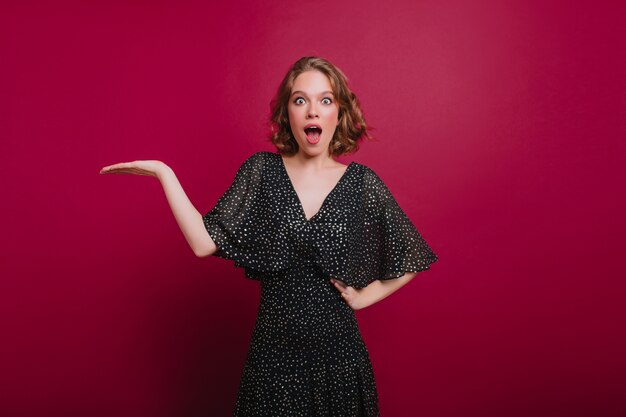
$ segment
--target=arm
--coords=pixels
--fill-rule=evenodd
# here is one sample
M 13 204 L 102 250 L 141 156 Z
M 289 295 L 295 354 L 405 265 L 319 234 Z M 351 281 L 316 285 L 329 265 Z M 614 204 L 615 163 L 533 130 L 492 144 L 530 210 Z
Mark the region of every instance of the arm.
M 178 180 L 173 170 L 168 166 L 163 164 L 162 168 L 157 171 L 157 176 L 160 181 L 171 209 L 178 224 L 186 240 L 196 256 L 201 257 L 209 256 L 216 252 L 217 246 L 208 233 L 203 222 L 202 215 L 191 203 Z
M 355 310 L 361 309 L 369 306 L 387 297 L 413 279 L 417 274 L 417 272 L 407 272 L 401 277 L 396 279 L 382 280 L 375 280 L 364 288 L 358 289 L 344 284 L 337 280 L 331 280 L 335 286 L 341 293 L 345 301 Z
M 100 174 L 129 174 L 154 177 L 158 178 L 165 192 L 169 204 L 178 224 L 193 252 L 199 257 L 209 256 L 217 251 L 217 246 L 208 233 L 203 221 L 203 217 L 190 202 L 172 169 L 163 162 L 156 160 L 135 160 L 137 161 L 118 163 L 104 167 L 100 170 Z

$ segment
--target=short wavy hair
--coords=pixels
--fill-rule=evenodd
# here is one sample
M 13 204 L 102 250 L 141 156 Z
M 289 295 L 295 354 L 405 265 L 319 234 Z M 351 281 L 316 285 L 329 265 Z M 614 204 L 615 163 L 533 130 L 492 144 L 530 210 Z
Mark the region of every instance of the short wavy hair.
M 329 154 L 335 156 L 353 153 L 359 149 L 359 142 L 365 139 L 375 139 L 369 132 L 373 128 L 367 125 L 363 116 L 358 99 L 348 86 L 348 80 L 341 70 L 325 59 L 318 57 L 307 57 L 301 58 L 293 64 L 283 79 L 275 96 L 270 102 L 269 139 L 281 154 L 292 155 L 298 152 L 299 147 L 294 137 L 289 124 L 288 106 L 290 97 L 295 80 L 302 72 L 313 70 L 320 71 L 328 77 L 339 111 L 338 115 L 339 123 L 329 145 Z

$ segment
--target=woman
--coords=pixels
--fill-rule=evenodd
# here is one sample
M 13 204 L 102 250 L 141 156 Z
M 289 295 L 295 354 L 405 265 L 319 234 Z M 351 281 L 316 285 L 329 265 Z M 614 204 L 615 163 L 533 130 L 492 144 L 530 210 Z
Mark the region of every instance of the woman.
M 272 103 L 271 140 L 279 152 L 256 152 L 242 163 L 232 183 L 211 211 L 202 216 L 189 201 L 171 169 L 159 161 L 137 161 L 104 167 L 101 173 L 129 173 L 155 176 L 160 179 L 173 212 L 190 246 L 198 257 L 213 255 L 236 261 L 235 265 L 244 268 L 246 277 L 260 281 L 262 299 L 242 375 L 234 416 L 379 416 L 377 389 L 368 352 L 360 334 L 354 311 L 374 304 L 403 286 L 437 259 L 380 178 L 367 166 L 353 161 L 346 166 L 334 160 L 333 156 L 356 152 L 359 141 L 369 136 L 357 99 L 348 87 L 346 78 L 340 70 L 324 59 L 306 56 L 297 61 L 285 76 Z

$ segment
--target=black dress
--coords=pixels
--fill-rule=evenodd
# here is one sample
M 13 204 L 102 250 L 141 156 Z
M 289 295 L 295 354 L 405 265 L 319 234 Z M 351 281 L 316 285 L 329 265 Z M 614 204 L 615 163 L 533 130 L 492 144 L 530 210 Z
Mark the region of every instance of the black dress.
M 326 198 L 317 214 L 308 220 L 279 153 L 257 152 L 250 156 L 239 168 L 231 185 L 209 213 L 203 216 L 205 227 L 219 249 L 214 255 L 235 261 L 235 266 L 245 268 L 245 277 L 261 281 L 261 298 L 257 318 L 242 375 L 234 412 L 234 416 L 379 416 L 378 395 L 368 351 L 361 337 L 354 312 L 329 280 L 334 277 L 356 288 L 363 288 L 375 280 L 399 278 L 409 271 L 424 271 L 437 259 L 383 182 L 369 167 L 352 161 L 338 182 Z

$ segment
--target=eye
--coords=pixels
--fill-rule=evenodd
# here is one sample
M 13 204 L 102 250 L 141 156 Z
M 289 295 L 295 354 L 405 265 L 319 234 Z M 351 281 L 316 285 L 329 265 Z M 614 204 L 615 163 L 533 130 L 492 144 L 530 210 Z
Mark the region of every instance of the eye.
M 321 100 L 328 100 L 328 104 L 331 104 L 332 103 L 332 99 L 328 97 L 326 97 Z
M 299 101 L 297 100 L 305 100 L 301 97 L 297 97 L 294 101 L 294 104 L 301 104 L 297 102 Z

